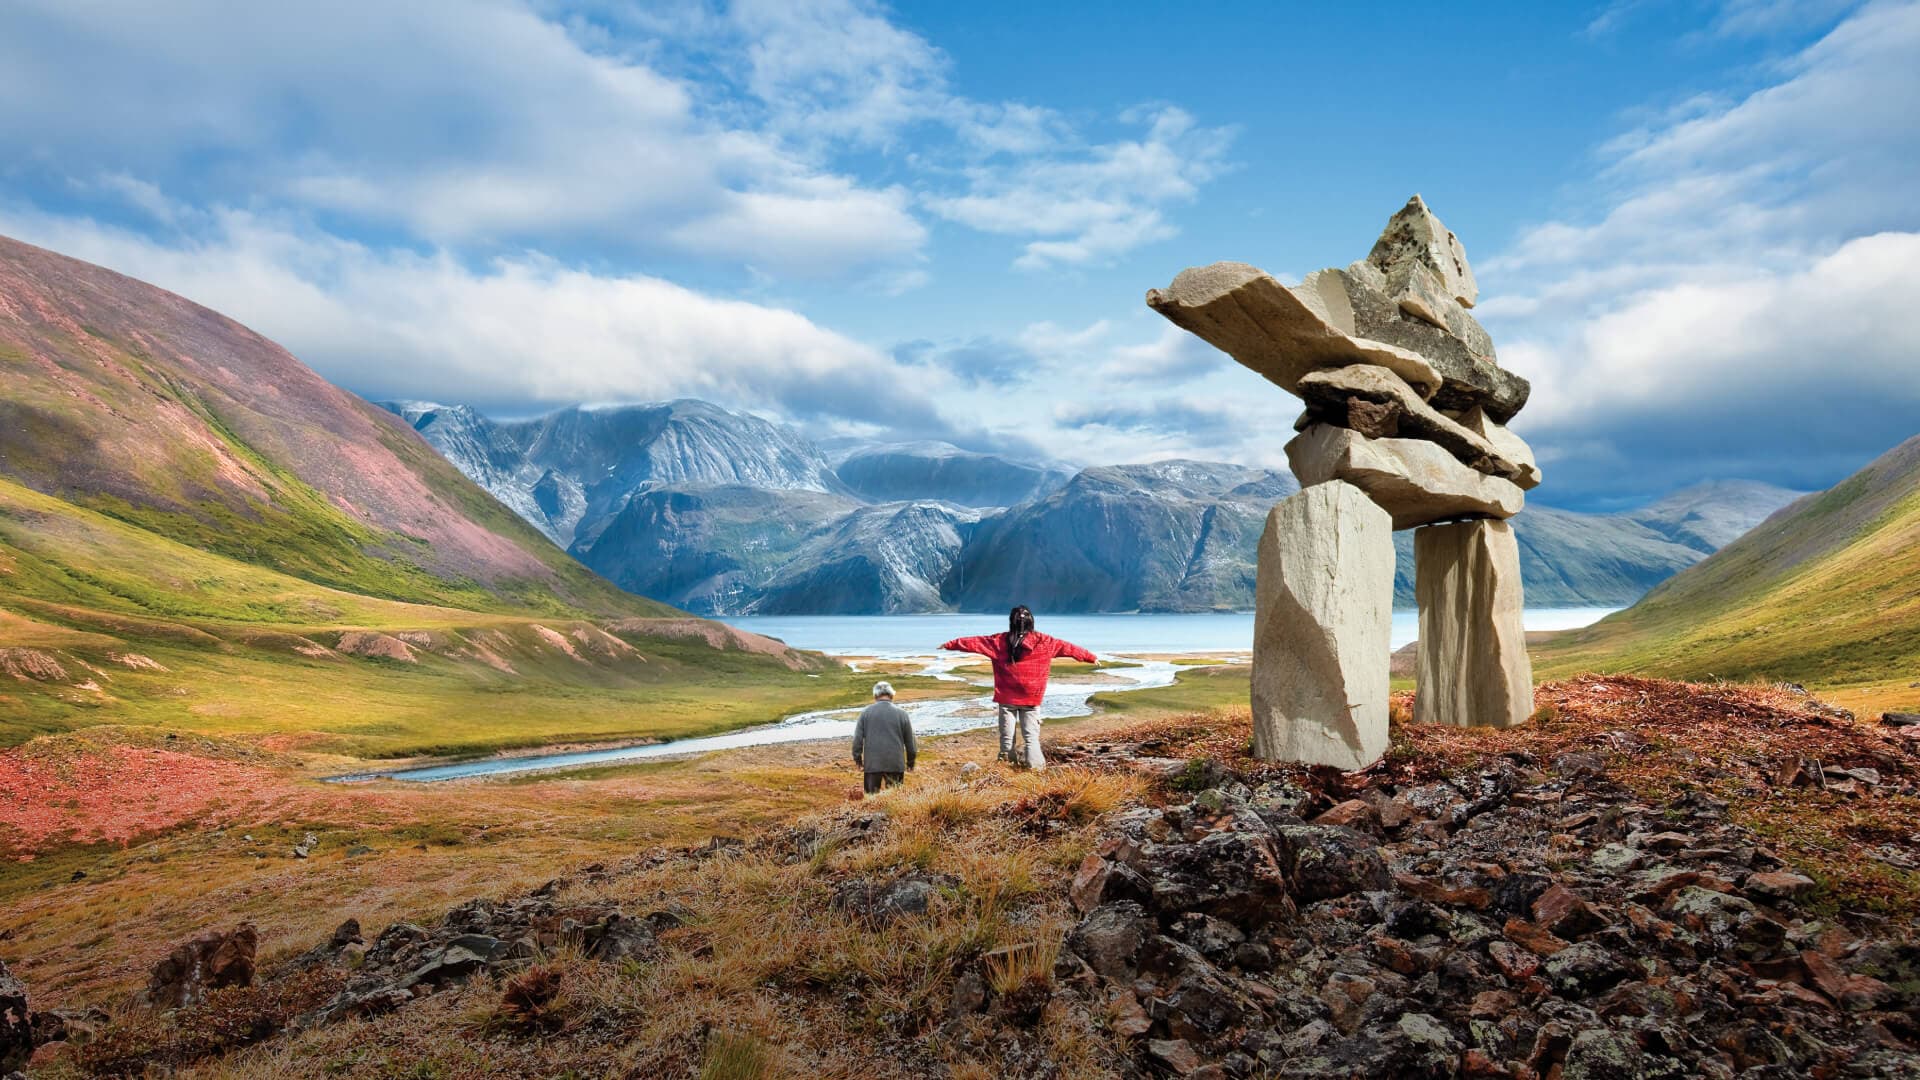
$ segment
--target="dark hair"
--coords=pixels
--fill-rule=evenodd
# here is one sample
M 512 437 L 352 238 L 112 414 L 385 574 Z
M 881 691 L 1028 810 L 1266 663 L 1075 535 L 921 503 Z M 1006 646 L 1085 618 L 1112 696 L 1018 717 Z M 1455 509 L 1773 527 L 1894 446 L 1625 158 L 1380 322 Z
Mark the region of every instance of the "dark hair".
M 1008 652 L 1010 659 L 1017 661 L 1024 655 L 1024 638 L 1034 631 L 1034 618 L 1032 613 L 1026 606 L 1016 606 L 1010 611 L 1007 638 Z

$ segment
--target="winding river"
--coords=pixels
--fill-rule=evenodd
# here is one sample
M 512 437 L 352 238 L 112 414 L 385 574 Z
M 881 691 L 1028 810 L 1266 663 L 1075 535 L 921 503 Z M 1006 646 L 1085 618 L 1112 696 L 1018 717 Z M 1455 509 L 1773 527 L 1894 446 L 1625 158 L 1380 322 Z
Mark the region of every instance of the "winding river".
M 737 618 L 725 620 L 741 628 L 782 638 L 795 646 L 836 655 L 921 663 L 921 674 L 977 687 L 977 692 L 945 699 L 903 702 L 919 735 L 937 735 L 993 726 L 996 712 L 983 684 L 952 673 L 958 667 L 981 662 L 976 656 L 928 653 L 928 644 L 963 634 L 993 632 L 995 619 L 986 616 L 944 614 L 913 616 L 810 616 Z M 1218 653 L 1245 650 L 1252 637 L 1252 615 L 1234 614 L 1046 616 L 1043 628 L 1125 666 L 1054 682 L 1040 711 L 1044 719 L 1059 719 L 1089 715 L 1092 695 L 1172 685 L 1178 666 L 1165 660 L 1129 659 L 1145 654 Z M 498 757 L 409 769 L 335 777 L 342 782 L 384 779 L 429 782 L 573 768 L 689 755 L 761 745 L 850 738 L 859 707 L 805 712 L 774 723 L 708 736 L 641 745 Z M 1529 631 L 1587 626 L 1612 610 L 1605 608 L 1527 609 L 1524 622 Z M 1394 612 L 1392 647 L 1402 646 L 1418 635 L 1415 612 Z

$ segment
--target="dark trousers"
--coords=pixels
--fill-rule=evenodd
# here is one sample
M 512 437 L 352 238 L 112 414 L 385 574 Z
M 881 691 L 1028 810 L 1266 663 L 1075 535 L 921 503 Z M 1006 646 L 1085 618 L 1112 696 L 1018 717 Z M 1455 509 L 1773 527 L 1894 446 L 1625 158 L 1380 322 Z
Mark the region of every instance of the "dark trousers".
M 864 791 L 866 795 L 873 795 L 888 787 L 898 786 L 903 783 L 904 772 L 865 772 L 864 777 Z

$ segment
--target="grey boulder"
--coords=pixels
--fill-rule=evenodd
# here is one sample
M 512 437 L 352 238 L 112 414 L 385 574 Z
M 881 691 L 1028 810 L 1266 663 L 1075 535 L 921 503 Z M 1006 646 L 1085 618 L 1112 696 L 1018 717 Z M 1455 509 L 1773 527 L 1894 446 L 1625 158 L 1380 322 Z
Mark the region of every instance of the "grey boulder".
M 1287 444 L 1286 451 L 1293 472 L 1306 487 L 1337 480 L 1356 485 L 1392 516 L 1395 530 L 1468 517 L 1510 518 L 1524 506 L 1524 492 L 1514 483 L 1475 471 L 1436 444 L 1422 440 L 1392 438 L 1370 439 L 1350 429 L 1315 423 Z

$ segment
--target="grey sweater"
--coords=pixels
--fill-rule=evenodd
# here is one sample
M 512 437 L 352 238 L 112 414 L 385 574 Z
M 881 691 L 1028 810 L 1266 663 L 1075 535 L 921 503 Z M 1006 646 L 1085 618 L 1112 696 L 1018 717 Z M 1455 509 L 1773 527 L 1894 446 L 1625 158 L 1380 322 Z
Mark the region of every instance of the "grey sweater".
M 867 772 L 901 773 L 913 768 L 917 757 L 917 749 L 909 715 L 889 701 L 881 700 L 867 707 L 857 721 L 852 744 L 852 757 Z

